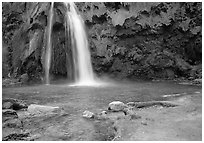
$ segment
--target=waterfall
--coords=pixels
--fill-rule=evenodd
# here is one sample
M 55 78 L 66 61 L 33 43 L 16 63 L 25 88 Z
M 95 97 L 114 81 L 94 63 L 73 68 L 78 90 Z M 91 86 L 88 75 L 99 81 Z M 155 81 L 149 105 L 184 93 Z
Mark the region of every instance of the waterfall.
M 85 30 L 85 26 L 83 21 L 81 17 L 78 13 L 77 9 L 74 3 L 72 2 L 68 2 L 70 3 L 66 3 L 67 8 L 69 9 L 66 14 L 67 22 L 67 26 L 70 31 L 71 35 L 71 41 L 74 66 L 75 85 L 80 86 L 89 86 L 96 85 L 96 81 L 95 81 L 92 67 L 88 41 L 87 36 Z
M 51 61 L 51 50 L 52 46 L 51 37 L 52 28 L 53 18 L 53 8 L 54 2 L 52 2 L 51 5 L 49 13 L 48 29 L 47 30 L 47 45 L 46 49 L 45 62 L 45 80 L 46 84 L 50 84 L 50 78 L 49 74 Z

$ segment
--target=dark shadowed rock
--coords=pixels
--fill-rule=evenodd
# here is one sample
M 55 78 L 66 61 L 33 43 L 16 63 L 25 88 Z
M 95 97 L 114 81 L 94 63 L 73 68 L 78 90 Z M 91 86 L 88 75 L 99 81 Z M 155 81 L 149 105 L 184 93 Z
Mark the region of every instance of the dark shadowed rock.
M 1 108 L 5 109 L 9 109 L 18 110 L 25 108 L 28 108 L 28 105 L 22 100 L 15 99 L 11 98 L 6 98 L 2 100 L 2 104 L 5 105 Z M 8 103 L 9 102 L 11 103 Z M 9 107 L 10 106 L 12 107 Z
M 15 141 L 24 140 L 28 140 L 26 139 L 29 135 L 29 133 L 14 133 L 12 134 L 7 135 L 9 136 L 3 137 L 3 139 L 1 140 L 6 141 Z
M 23 125 L 20 119 L 18 118 L 11 119 L 13 118 L 10 119 L 2 122 L 2 136 L 3 140 L 13 140 L 12 137 L 13 134 L 17 134 L 22 133 Z

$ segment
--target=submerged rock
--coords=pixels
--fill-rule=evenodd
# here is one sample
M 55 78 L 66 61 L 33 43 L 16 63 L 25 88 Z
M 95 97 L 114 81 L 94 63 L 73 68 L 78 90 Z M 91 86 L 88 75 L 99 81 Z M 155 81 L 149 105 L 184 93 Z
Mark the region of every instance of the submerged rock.
M 83 112 L 82 116 L 85 118 L 93 118 L 94 117 L 94 113 L 91 112 L 87 110 Z
M 124 108 L 127 107 L 123 102 L 119 101 L 114 101 L 110 103 L 109 104 L 109 108 L 108 109 L 112 111 L 123 111 Z

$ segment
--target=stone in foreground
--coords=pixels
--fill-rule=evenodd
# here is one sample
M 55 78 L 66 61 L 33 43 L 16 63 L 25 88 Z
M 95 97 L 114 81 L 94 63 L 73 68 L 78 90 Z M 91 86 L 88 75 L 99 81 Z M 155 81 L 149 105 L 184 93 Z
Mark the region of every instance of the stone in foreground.
M 15 110 L 9 109 L 5 109 L 3 110 L 2 111 L 2 120 L 3 122 L 8 120 L 18 118 L 18 116 Z
M 31 104 L 28 108 L 27 110 L 31 115 L 36 116 L 36 115 L 39 116 L 44 115 L 51 114 L 60 109 L 59 108 L 59 107 L 46 106 L 44 105 Z
M 13 104 L 10 102 L 6 102 L 2 103 L 2 109 L 13 109 Z
M 123 111 L 123 110 L 126 106 L 123 102 L 119 101 L 114 101 L 110 103 L 109 104 L 109 108 L 108 109 L 112 111 Z
M 4 98 L 6 99 L 2 99 L 2 108 L 5 109 L 11 109 L 16 110 L 27 109 L 28 107 L 27 103 L 25 103 L 25 101 L 17 99 L 11 98 Z

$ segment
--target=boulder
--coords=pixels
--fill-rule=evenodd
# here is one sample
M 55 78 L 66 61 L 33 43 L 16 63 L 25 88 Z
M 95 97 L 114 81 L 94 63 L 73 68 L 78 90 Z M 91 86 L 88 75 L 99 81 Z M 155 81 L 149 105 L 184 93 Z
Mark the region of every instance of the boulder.
M 3 122 L 8 120 L 18 118 L 18 116 L 15 110 L 9 109 L 5 109 L 3 110 L 2 111 L 2 120 Z
M 23 126 L 21 121 L 19 120 L 21 119 L 16 118 L 15 119 L 9 120 L 6 121 L 2 123 L 2 128 L 7 128 L 5 127 L 10 128 L 22 128 L 22 126 Z
M 2 105 L 2 109 L 13 109 L 13 104 L 10 102 L 4 102 Z
M 59 107 L 47 106 L 34 104 L 30 104 L 32 105 L 28 106 L 28 110 L 27 108 L 28 113 L 29 113 L 33 116 L 41 116 L 49 114 L 52 114 L 56 112 L 57 111 L 59 111 Z
M 2 108 L 4 109 L 8 109 L 19 110 L 24 108 L 28 108 L 28 105 L 22 100 L 15 99 L 11 98 L 6 98 L 2 100 L 3 105 Z
M 114 101 L 110 103 L 109 102 L 109 106 L 108 110 L 115 111 L 123 111 L 124 108 L 128 106 L 123 103 L 124 102 L 118 101 Z
M 94 118 L 94 113 L 91 112 L 87 110 L 83 112 L 82 116 L 85 118 Z

